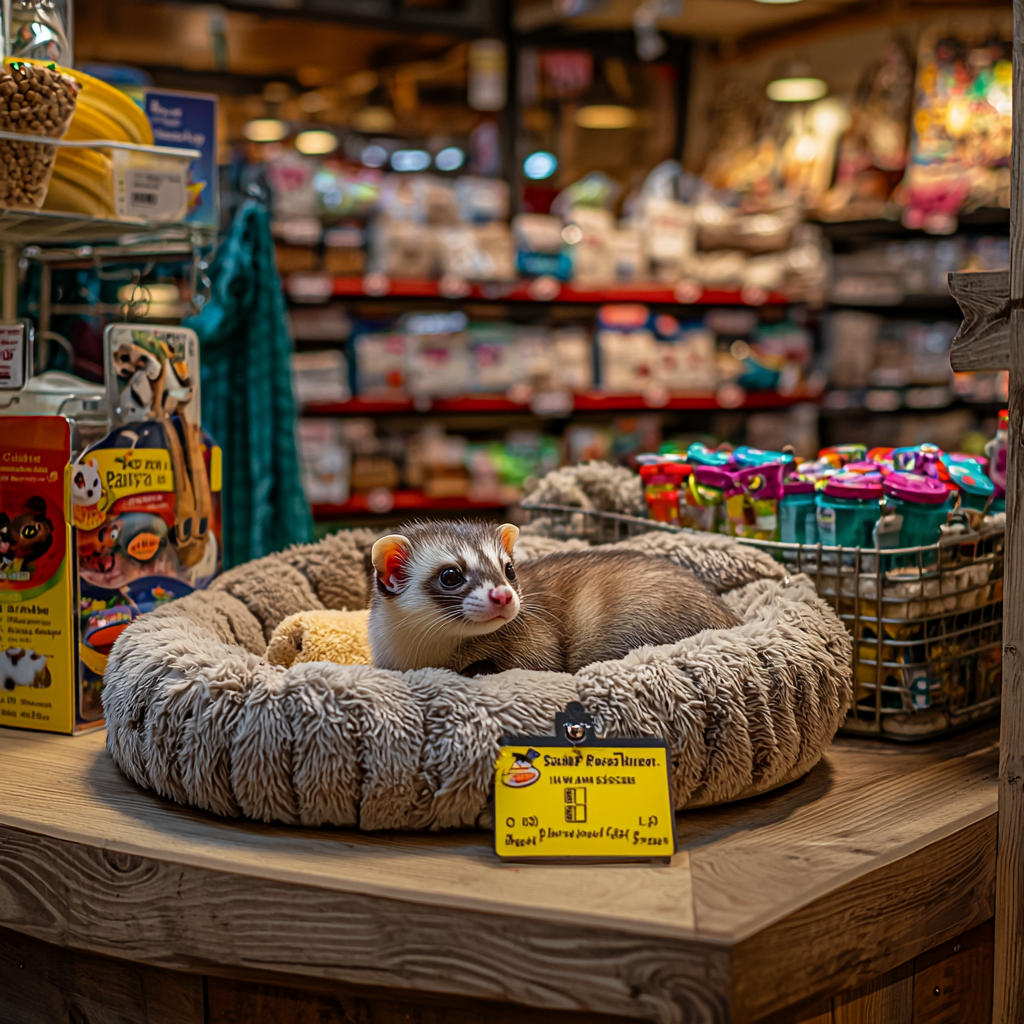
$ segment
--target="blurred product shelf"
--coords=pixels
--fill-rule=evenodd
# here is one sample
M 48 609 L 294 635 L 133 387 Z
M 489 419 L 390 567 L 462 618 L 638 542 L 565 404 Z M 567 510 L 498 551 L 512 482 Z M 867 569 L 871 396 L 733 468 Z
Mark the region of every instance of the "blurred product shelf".
M 421 491 L 409 490 L 390 491 L 382 488 L 371 492 L 353 494 L 346 502 L 338 504 L 314 503 L 311 507 L 314 519 L 321 522 L 350 517 L 356 515 L 383 515 L 394 512 L 463 511 L 498 510 L 506 507 L 511 503 L 498 500 L 474 500 L 465 496 L 431 497 Z

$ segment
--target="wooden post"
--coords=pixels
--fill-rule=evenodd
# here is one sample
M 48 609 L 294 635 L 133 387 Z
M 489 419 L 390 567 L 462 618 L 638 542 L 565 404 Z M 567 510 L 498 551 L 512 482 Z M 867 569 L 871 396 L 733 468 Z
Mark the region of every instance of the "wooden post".
M 1007 509 L 1003 628 L 1003 667 L 995 933 L 994 1024 L 1022 1024 L 1024 1020 L 1024 517 L 1024 316 L 1024 194 L 1020 183 L 1024 168 L 1024 0 L 1014 0 L 1013 85 L 1013 136 L 1010 227 L 1009 417 L 1006 498 Z
M 3 243 L 2 317 L 4 322 L 13 322 L 17 317 L 18 279 L 19 271 L 18 265 L 21 253 L 21 247 L 13 243 Z

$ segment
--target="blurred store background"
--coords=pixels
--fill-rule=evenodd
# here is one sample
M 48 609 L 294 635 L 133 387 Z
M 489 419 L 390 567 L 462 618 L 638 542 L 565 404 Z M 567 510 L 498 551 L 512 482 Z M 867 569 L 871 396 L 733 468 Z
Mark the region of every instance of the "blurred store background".
M 1007 385 L 1005 374 L 951 374 L 947 352 L 961 320 L 947 287 L 947 272 L 1008 266 L 1011 4 L 824 0 L 252 0 L 239 6 L 119 0 L 91 0 L 75 9 L 75 66 L 136 96 L 155 89 L 216 95 L 221 237 L 247 198 L 266 205 L 295 350 L 292 362 L 301 476 L 318 530 L 432 513 L 506 515 L 538 476 L 553 466 L 597 457 L 626 463 L 638 452 L 728 442 L 814 455 L 820 446 L 848 442 L 978 452 L 995 432 Z M 97 380 L 103 316 L 83 319 L 67 294 L 55 298 L 48 366 Z M 173 323 L 183 285 L 171 279 L 142 313 Z

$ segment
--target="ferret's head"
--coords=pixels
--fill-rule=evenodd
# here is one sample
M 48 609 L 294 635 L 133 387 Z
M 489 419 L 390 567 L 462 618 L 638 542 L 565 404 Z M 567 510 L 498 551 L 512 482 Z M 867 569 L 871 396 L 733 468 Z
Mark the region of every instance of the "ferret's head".
M 383 603 L 408 617 L 410 626 L 431 632 L 432 642 L 467 638 L 493 632 L 517 616 L 521 602 L 511 553 L 519 531 L 515 525 L 465 521 L 409 524 L 402 532 L 379 539 L 372 549 L 377 604 Z

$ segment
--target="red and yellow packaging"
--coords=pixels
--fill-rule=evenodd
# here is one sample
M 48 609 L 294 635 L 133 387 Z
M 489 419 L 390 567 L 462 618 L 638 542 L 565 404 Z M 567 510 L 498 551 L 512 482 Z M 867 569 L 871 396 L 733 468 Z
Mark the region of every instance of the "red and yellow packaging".
M 68 734 L 89 726 L 81 714 L 76 665 L 75 562 L 70 511 L 71 428 L 66 418 L 57 416 L 28 416 L 5 418 L 0 436 L 0 724 Z

